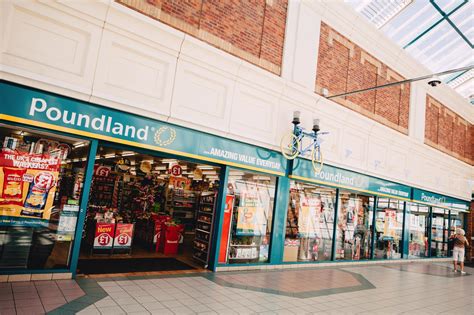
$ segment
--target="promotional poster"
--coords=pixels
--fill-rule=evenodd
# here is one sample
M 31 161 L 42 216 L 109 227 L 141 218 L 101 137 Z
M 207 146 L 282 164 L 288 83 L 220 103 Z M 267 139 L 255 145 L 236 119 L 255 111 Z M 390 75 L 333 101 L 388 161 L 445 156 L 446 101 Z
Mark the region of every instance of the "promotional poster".
M 39 223 L 50 220 L 54 199 L 60 166 L 60 159 L 47 154 L 29 154 L 21 153 L 11 150 L 5 149 L 0 152 L 0 212 L 1 224 L 26 225 L 35 225 L 35 220 Z

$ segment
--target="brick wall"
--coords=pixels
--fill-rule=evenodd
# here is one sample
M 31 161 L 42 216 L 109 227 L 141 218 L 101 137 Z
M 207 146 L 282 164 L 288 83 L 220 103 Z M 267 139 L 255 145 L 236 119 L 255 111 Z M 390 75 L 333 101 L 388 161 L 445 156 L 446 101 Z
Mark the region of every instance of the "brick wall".
M 474 126 L 458 115 L 450 110 L 444 105 L 429 95 L 427 95 L 426 100 L 425 143 L 437 149 L 453 156 L 469 164 L 474 165 L 474 132 Z
M 315 87 L 316 93 L 322 94 L 322 88 L 328 89 L 330 95 L 332 95 L 377 86 L 405 79 L 395 71 L 323 22 L 321 30 L 316 82 Z M 408 133 L 408 125 L 410 90 L 410 84 L 404 84 L 385 88 L 333 99 L 338 103 L 356 111 L 387 126 L 406 134 Z
M 244 1 L 236 0 L 221 1 L 217 0 L 117 0 L 115 1 L 169 25 L 221 49 L 278 75 L 281 73 L 282 57 L 288 0 L 248 0 Z

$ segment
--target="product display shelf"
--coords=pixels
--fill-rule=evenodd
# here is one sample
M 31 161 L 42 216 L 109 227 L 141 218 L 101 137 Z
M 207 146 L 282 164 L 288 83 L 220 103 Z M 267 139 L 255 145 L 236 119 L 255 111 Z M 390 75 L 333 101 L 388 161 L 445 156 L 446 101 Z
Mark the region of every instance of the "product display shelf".
M 210 238 L 212 234 L 213 228 L 213 220 L 215 208 L 216 198 L 216 194 L 213 192 L 203 192 L 199 198 L 199 202 L 197 214 L 197 219 L 195 233 L 194 247 L 194 251 L 193 258 L 205 264 L 204 268 L 207 267 L 210 252 L 211 242 Z
M 185 226 L 185 230 L 188 231 L 192 230 L 194 227 L 194 223 L 196 215 L 197 201 L 197 197 L 195 192 L 179 189 L 170 189 L 167 195 L 167 207 L 171 216 L 175 219 L 178 219 Z
M 90 199 L 90 203 L 96 205 L 111 207 L 113 207 L 113 198 L 114 192 L 116 188 L 115 178 L 112 176 L 97 176 L 93 181 L 91 190 Z

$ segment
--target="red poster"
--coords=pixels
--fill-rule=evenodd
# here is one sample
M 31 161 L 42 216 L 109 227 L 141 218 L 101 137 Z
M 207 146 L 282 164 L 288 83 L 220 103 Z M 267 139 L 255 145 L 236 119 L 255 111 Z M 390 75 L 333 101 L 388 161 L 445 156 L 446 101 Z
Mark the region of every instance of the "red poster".
M 96 227 L 95 234 L 94 243 L 93 247 L 99 249 L 108 249 L 112 248 L 114 233 L 115 228 L 115 224 L 107 223 L 96 223 Z
M 220 245 L 219 250 L 219 254 L 218 263 L 226 263 L 228 246 L 229 240 L 230 229 L 232 217 L 232 212 L 234 200 L 234 196 L 230 195 L 227 195 L 225 204 L 224 215 L 222 223 L 222 231 Z
M 127 248 L 131 247 L 133 236 L 134 224 L 130 224 L 118 223 L 116 228 L 113 247 L 116 248 Z

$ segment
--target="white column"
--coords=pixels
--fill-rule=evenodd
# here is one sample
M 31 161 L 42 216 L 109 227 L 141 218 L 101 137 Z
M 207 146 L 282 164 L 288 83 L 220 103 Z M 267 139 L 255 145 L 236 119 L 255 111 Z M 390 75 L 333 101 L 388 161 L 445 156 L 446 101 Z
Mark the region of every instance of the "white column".
M 412 82 L 411 85 L 410 106 L 409 109 L 409 136 L 414 139 L 421 143 L 424 143 L 425 133 L 425 125 L 426 103 L 426 90 L 423 86 L 426 82 Z
M 314 91 L 316 76 L 316 69 L 318 54 L 320 32 L 321 18 L 308 4 L 299 0 L 290 0 L 288 6 L 284 48 L 283 54 L 282 77 Z

